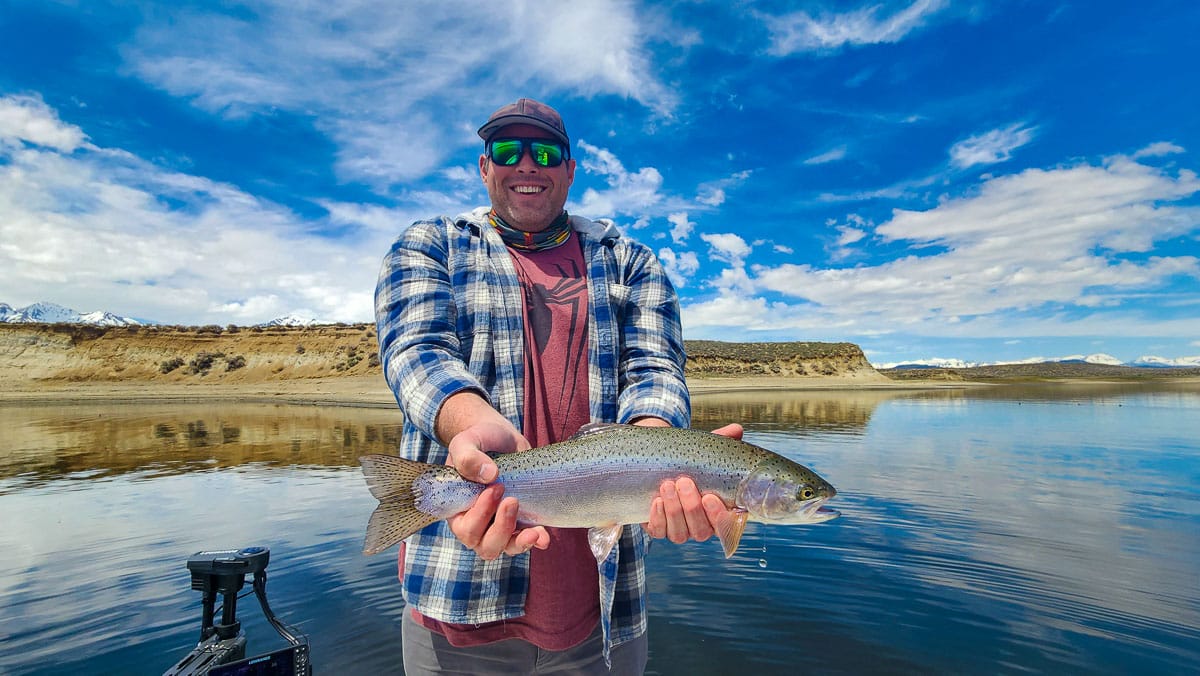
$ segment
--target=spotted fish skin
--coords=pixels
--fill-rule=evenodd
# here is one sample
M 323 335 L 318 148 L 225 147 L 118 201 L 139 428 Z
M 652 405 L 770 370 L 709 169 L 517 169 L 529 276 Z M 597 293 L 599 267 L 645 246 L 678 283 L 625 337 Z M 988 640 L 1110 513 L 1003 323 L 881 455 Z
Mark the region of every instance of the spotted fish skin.
M 693 479 L 701 493 L 714 493 L 732 508 L 732 523 L 716 525 L 727 556 L 732 555 L 747 520 L 771 523 L 816 523 L 836 517 L 837 513 L 822 506 L 837 490 L 812 470 L 768 450 L 735 439 L 690 429 L 599 424 L 589 425 L 569 440 L 522 452 L 494 456 L 505 495 L 519 500 L 519 524 L 593 529 L 595 555 L 607 554 L 622 525 L 646 522 L 662 481 L 686 476 Z M 412 462 L 391 456 L 366 456 L 361 459 L 369 488 L 381 504 L 372 518 L 364 551 L 371 554 L 388 548 L 420 528 L 468 509 L 485 485 L 464 480 L 450 467 Z

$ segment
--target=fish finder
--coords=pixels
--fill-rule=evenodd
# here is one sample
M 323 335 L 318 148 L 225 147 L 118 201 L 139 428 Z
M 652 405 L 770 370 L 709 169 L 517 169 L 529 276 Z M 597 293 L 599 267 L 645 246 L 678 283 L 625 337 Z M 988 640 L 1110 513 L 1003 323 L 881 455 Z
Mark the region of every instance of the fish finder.
M 311 676 L 308 639 L 276 618 L 266 598 L 266 569 L 270 556 L 269 548 L 258 546 L 246 548 L 197 552 L 187 560 L 187 567 L 191 574 L 191 589 L 202 592 L 202 617 L 200 641 L 192 651 L 166 672 L 163 676 L 192 676 L 197 675 L 226 676 Z M 246 637 L 236 616 L 238 593 L 244 587 L 246 575 L 253 575 L 252 587 L 267 620 L 290 645 L 286 648 L 246 659 Z M 222 599 L 218 623 L 216 601 L 219 594 Z

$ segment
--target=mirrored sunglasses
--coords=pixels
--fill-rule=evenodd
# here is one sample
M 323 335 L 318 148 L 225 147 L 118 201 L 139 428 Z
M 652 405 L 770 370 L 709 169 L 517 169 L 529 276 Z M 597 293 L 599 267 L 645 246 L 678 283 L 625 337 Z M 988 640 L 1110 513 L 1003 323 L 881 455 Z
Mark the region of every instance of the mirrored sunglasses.
M 567 158 L 567 149 L 559 142 L 547 139 L 513 138 L 500 138 L 491 140 L 487 147 L 487 154 L 495 164 L 506 166 L 512 166 L 518 164 L 527 147 L 536 165 L 543 167 L 557 167 Z

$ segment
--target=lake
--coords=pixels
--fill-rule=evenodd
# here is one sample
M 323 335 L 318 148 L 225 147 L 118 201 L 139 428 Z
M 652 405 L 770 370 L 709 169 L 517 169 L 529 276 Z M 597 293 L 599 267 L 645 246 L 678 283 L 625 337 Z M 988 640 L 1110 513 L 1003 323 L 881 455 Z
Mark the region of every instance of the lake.
M 751 524 L 734 559 L 725 562 L 716 540 L 679 546 L 656 541 L 649 559 L 650 674 L 934 673 L 1182 673 L 1200 665 L 1200 384 L 1012 385 L 964 390 L 742 393 L 696 397 L 693 426 L 709 430 L 732 420 L 746 424 L 746 439 L 811 466 L 837 487 L 840 518 L 820 525 L 784 527 Z M 200 593 L 191 590 L 185 560 L 196 551 L 260 545 L 271 548 L 268 593 L 274 613 L 309 636 L 316 673 L 400 673 L 400 599 L 394 550 L 372 557 L 361 556 L 362 533 L 374 505 L 355 462 L 361 454 L 393 452 L 399 440 L 399 413 L 386 409 L 217 403 L 167 405 L 9 405 L 0 407 L 0 674 L 161 674 L 196 645 L 200 626 Z M 237 604 L 253 655 L 285 646 L 250 595 Z

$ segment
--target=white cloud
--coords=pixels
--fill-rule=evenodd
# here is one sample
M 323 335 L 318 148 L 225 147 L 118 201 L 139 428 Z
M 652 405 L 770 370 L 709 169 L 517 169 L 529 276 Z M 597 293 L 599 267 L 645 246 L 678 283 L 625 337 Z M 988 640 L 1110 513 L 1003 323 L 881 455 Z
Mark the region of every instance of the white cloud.
M 726 200 L 727 190 L 737 188 L 748 180 L 752 174 L 753 170 L 744 170 L 735 173 L 725 178 L 704 183 L 698 186 L 696 201 L 701 205 L 712 207 L 720 206 Z
M 0 97 L 0 147 L 19 144 L 23 142 L 69 153 L 84 145 L 86 137 L 78 127 L 62 122 L 55 111 L 45 104 L 40 97 L 34 96 L 15 95 Z
M 854 319 L 862 325 L 946 327 L 972 322 L 979 330 L 993 329 L 997 335 L 1018 333 L 1010 314 L 1057 307 L 1084 310 L 1101 307 L 1117 314 L 1123 310 L 1120 292 L 1155 288 L 1181 276 L 1200 278 L 1200 260 L 1193 256 L 1153 255 L 1155 243 L 1193 232 L 1200 221 L 1200 208 L 1169 204 L 1200 192 L 1200 181 L 1191 171 L 1181 170 L 1176 177 L 1124 157 L 1114 157 L 1099 166 L 1085 164 L 1048 170 L 1033 169 L 985 181 L 973 195 L 948 200 L 928 211 L 895 211 L 891 220 L 873 229 L 875 234 L 891 245 L 908 243 L 911 253 L 881 265 L 823 269 L 805 264 L 755 268 L 757 288 L 816 303 L 832 315 Z M 1074 317 L 1057 317 L 1058 321 L 1075 326 L 1089 325 L 1103 335 L 1102 323 Z M 1022 321 L 1029 327 L 1044 321 L 1032 316 Z M 929 245 L 942 248 L 925 255 L 917 254 Z M 1051 335 L 1068 329 L 1053 329 L 1042 325 Z
M 847 147 L 842 145 L 804 160 L 802 164 L 809 165 L 820 165 L 838 161 L 844 159 L 847 153 Z
M 1185 152 L 1185 149 L 1175 144 L 1168 142 L 1157 142 L 1149 145 L 1133 154 L 1133 160 L 1142 159 L 1148 157 L 1158 157 Z
M 979 135 L 973 136 L 955 144 L 949 151 L 952 164 L 960 168 L 966 168 L 980 164 L 992 164 L 1007 161 L 1014 150 L 1029 143 L 1032 139 L 1036 129 L 1016 123 L 1004 128 L 994 129 Z
M 664 247 L 658 250 L 658 256 L 673 284 L 678 288 L 686 286 L 688 279 L 698 271 L 700 265 L 698 258 L 694 252 L 688 251 L 676 254 L 672 249 Z
M 360 0 L 331 3 L 297 3 L 280 0 L 250 0 L 242 12 L 175 7 L 145 10 L 146 20 L 123 50 L 128 71 L 174 96 L 189 99 L 200 108 L 234 118 L 285 111 L 313 118 L 313 124 L 337 144 L 338 172 L 345 178 L 365 181 L 384 191 L 440 168 L 448 155 L 477 140 L 454 130 L 477 126 L 492 110 L 524 91 L 581 96 L 614 95 L 632 99 L 665 117 L 678 105 L 678 94 L 659 81 L 648 50 L 642 44 L 649 26 L 640 20 L 635 5 L 624 3 L 547 4 L 520 0 L 502 5 L 461 0 L 422 0 L 400 3 Z M 463 45 L 487 45 L 486 49 L 467 48 Z M 496 58 L 497 54 L 516 55 L 520 58 Z
M 694 228 L 696 223 L 689 221 L 687 212 L 679 212 L 668 215 L 667 220 L 672 224 L 671 233 L 672 240 L 677 244 L 682 244 L 686 242 Z
M 882 14 L 880 4 L 849 12 L 838 14 L 824 14 L 815 17 L 804 10 L 777 17 L 765 16 L 764 20 L 771 35 L 770 55 L 785 56 L 795 53 L 832 50 L 848 45 L 863 45 L 898 42 L 912 32 L 924 26 L 929 18 L 949 4 L 944 0 L 917 0 L 906 8 L 891 14 Z
M 337 321 L 365 321 L 373 315 L 370 294 L 389 235 L 381 234 L 355 238 L 353 246 L 312 234 L 311 225 L 284 208 L 257 198 L 233 186 L 160 168 L 120 150 L 79 146 L 64 141 L 56 147 L 20 148 L 0 145 L 0 285 L 10 303 L 50 300 L 73 307 L 100 308 L 153 320 L 186 323 L 224 323 L 230 320 L 265 321 L 299 308 L 310 308 L 322 318 Z
M 752 252 L 752 247 L 746 243 L 744 239 L 737 234 L 729 233 L 709 234 L 703 233 L 699 236 L 710 246 L 710 256 L 714 259 L 726 262 L 733 266 L 738 266 Z
M 633 173 L 628 172 L 618 158 L 610 151 L 580 140 L 577 145 L 583 152 L 583 156 L 576 159 L 582 170 L 602 177 L 611 188 L 601 191 L 589 188 L 584 191 L 578 207 L 568 209 L 592 217 L 608 216 L 620 214 L 638 216 L 648 211 L 657 212 L 663 198 L 660 192 L 663 181 L 662 175 L 654 167 L 644 167 Z

